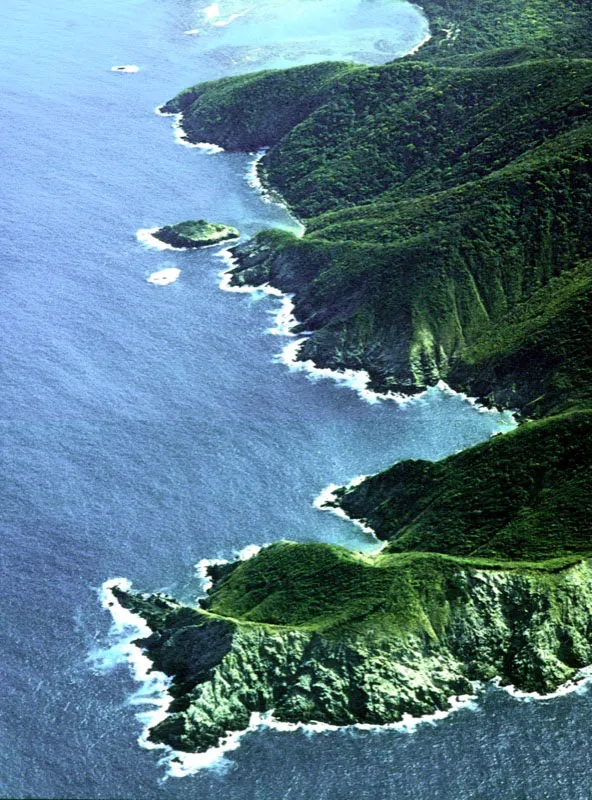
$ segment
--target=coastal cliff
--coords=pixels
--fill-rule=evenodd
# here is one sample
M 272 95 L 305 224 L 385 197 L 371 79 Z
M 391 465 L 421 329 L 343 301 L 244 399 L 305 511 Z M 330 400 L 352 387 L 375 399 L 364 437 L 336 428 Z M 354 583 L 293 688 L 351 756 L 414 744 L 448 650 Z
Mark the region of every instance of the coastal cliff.
M 450 696 L 471 693 L 471 682 L 498 678 L 526 691 L 551 692 L 592 661 L 592 568 L 587 560 L 512 566 L 484 562 L 480 564 L 429 554 L 359 556 L 339 547 L 277 543 L 239 565 L 210 591 L 206 612 L 153 598 L 118 592 L 119 602 L 147 619 L 154 632 L 149 639 L 139 641 L 157 667 L 174 676 L 170 715 L 150 731 L 150 739 L 183 751 L 202 751 L 219 744 L 229 731 L 246 730 L 253 712 L 271 712 L 276 720 L 290 722 L 321 722 L 333 725 L 392 723 L 409 714 L 420 716 L 449 707 Z

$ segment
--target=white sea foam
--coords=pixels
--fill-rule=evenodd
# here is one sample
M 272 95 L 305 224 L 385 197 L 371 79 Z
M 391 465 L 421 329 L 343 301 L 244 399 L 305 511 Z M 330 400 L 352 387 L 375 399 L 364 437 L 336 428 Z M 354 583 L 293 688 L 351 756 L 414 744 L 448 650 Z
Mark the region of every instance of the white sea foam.
M 274 325 L 266 331 L 273 335 L 277 335 L 287 337 L 291 337 L 295 336 L 293 329 L 298 323 L 294 315 L 294 310 L 293 295 L 281 295 L 281 304 L 279 309 L 274 311 L 270 312 L 274 317 Z
M 157 285 L 163 286 L 175 282 L 181 274 L 181 270 L 177 268 L 167 268 L 153 273 L 147 278 L 147 282 Z
M 134 706 L 149 706 L 148 710 L 138 715 L 145 727 L 138 742 L 143 746 L 155 747 L 147 739 L 149 729 L 167 717 L 166 711 L 172 699 L 168 691 L 172 680 L 163 673 L 155 670 L 151 661 L 134 641 L 149 636 L 152 632 L 145 620 L 140 616 L 123 607 L 112 592 L 115 587 L 128 592 L 132 585 L 126 578 L 115 578 L 107 581 L 102 586 L 99 593 L 102 606 L 111 613 L 112 623 L 109 635 L 112 643 L 109 648 L 94 651 L 89 654 L 88 660 L 94 669 L 103 672 L 109 671 L 121 663 L 128 663 L 134 680 L 142 684 L 127 702 Z
M 296 341 L 288 344 L 274 360 L 285 365 L 293 372 L 303 372 L 311 381 L 326 380 L 331 380 L 340 385 L 354 390 L 360 398 L 371 404 L 388 401 L 401 405 L 407 404 L 425 396 L 428 390 L 411 396 L 392 392 L 384 393 L 379 393 L 369 389 L 370 377 L 367 371 L 350 369 L 338 370 L 318 367 L 312 360 L 303 361 L 298 358 L 300 349 L 308 337 L 304 336 Z
M 200 581 L 200 594 L 204 595 L 212 588 L 213 584 L 212 578 L 209 576 L 208 571 L 211 566 L 222 565 L 229 562 L 225 559 L 207 559 L 203 558 L 194 566 L 196 574 Z
M 294 372 L 303 372 L 311 381 L 331 380 L 339 385 L 356 391 L 360 398 L 371 404 L 387 401 L 402 406 L 424 399 L 435 392 L 442 392 L 451 396 L 456 396 L 468 403 L 481 413 L 489 413 L 499 415 L 503 427 L 514 427 L 518 424 L 512 411 L 485 407 L 475 398 L 454 390 L 443 381 L 421 392 L 409 395 L 394 392 L 380 393 L 369 389 L 370 377 L 367 371 L 350 369 L 339 370 L 318 367 L 313 360 L 300 360 L 298 356 L 302 346 L 311 334 L 305 334 L 283 347 L 281 352 L 274 357 L 275 361 L 284 365 Z M 256 286 L 232 284 L 232 274 L 238 262 L 227 247 L 216 254 L 225 262 L 226 267 L 220 274 L 220 289 L 229 292 L 245 294 L 263 293 L 281 299 L 281 307 L 271 312 L 275 318 L 274 327 L 267 329 L 268 333 L 289 337 L 295 337 L 294 329 L 299 323 L 294 314 L 294 294 L 287 294 L 267 283 Z M 251 164 L 255 163 L 261 157 L 260 153 Z
M 234 552 L 233 554 L 236 560 L 240 561 L 244 561 L 248 560 L 258 554 L 262 548 L 269 546 L 268 544 L 260 545 L 250 544 L 239 550 Z
M 167 112 L 163 110 L 165 106 L 158 106 L 154 109 L 154 113 L 159 116 L 166 117 L 174 117 L 178 115 L 174 112 Z
M 142 244 L 147 247 L 161 251 L 166 250 L 184 250 L 188 248 L 180 248 L 174 247 L 168 243 L 162 241 L 154 236 L 154 233 L 160 229 L 156 227 L 155 228 L 145 229 L 139 229 L 136 233 L 136 239 Z
M 219 3 L 215 2 L 203 9 L 202 13 L 206 20 L 210 21 L 215 19 L 220 16 L 220 12 Z
M 256 545 L 252 544 L 233 552 L 233 559 L 202 559 L 194 566 L 196 574 L 200 580 L 200 590 L 202 597 L 212 588 L 213 582 L 209 574 L 209 568 L 213 566 L 227 564 L 233 561 L 245 561 L 256 555 L 261 549 L 268 545 Z
M 111 72 L 128 73 L 126 74 L 133 73 L 137 73 L 140 68 L 136 65 L 118 65 L 111 67 Z
M 280 299 L 280 307 L 269 312 L 274 318 L 274 325 L 266 330 L 270 334 L 288 337 L 294 336 L 293 327 L 298 324 L 293 312 L 294 310 L 293 295 L 285 294 L 278 289 L 266 283 L 258 286 L 238 286 L 231 284 L 232 272 L 236 265 L 236 261 L 228 248 L 225 248 L 216 255 L 226 262 L 227 268 L 219 274 L 220 279 L 219 288 L 228 292 L 254 295 L 263 294 Z
M 574 693 L 583 694 L 587 692 L 592 683 L 592 665 L 578 671 L 573 680 L 568 681 L 559 687 L 555 691 L 545 695 L 537 692 L 524 692 L 511 685 L 501 685 L 501 678 L 496 678 L 492 682 L 496 687 L 506 692 L 514 698 L 523 702 L 544 701 L 548 701 Z
M 274 360 L 285 365 L 292 371 L 305 373 L 309 379 L 314 381 L 328 379 L 354 390 L 361 398 L 370 403 L 376 403 L 386 400 L 402 405 L 424 396 L 426 392 L 413 395 L 396 394 L 391 392 L 382 394 L 373 391 L 368 388 L 370 377 L 367 371 L 349 369 L 340 371 L 327 368 L 320 368 L 311 360 L 304 361 L 297 359 L 301 346 L 309 336 L 305 335 L 284 347 Z M 237 259 L 233 257 L 229 249 L 225 248 L 217 254 L 227 265 L 225 270 L 220 273 L 220 288 L 225 291 L 246 294 L 263 293 L 282 299 L 281 307 L 272 312 L 275 317 L 275 325 L 267 331 L 275 335 L 294 337 L 294 327 L 299 324 L 294 314 L 293 295 L 289 295 L 266 283 L 258 286 L 246 285 L 237 286 L 232 284 L 232 273 L 237 264 Z
M 267 203 L 275 202 L 270 191 L 263 185 L 259 175 L 259 164 L 270 148 L 264 147 L 255 153 L 248 165 L 245 177 L 249 186 L 260 194 L 262 199 Z M 286 203 L 277 203 L 284 206 Z
M 224 148 L 214 143 L 200 142 L 191 142 L 187 137 L 187 135 L 182 126 L 183 118 L 183 114 L 179 113 L 173 115 L 175 118 L 172 126 L 176 143 L 181 145 L 190 149 L 196 149 L 208 155 L 213 155 L 224 151 Z
M 319 510 L 332 513 L 342 519 L 346 520 L 362 530 L 365 534 L 369 535 L 376 544 L 376 550 L 372 553 L 378 553 L 385 547 L 387 543 L 379 539 L 376 535 L 375 531 L 361 519 L 355 519 L 351 517 L 339 506 L 334 504 L 337 502 L 336 490 L 343 487 L 332 483 L 324 489 L 313 502 L 313 507 Z M 347 489 L 360 485 L 368 476 L 360 475 L 349 482 L 345 487 Z
M 488 414 L 495 414 L 501 416 L 501 423 L 506 426 L 514 427 L 518 425 L 515 415 L 518 412 L 506 409 L 502 411 L 494 407 L 492 408 L 486 406 L 479 402 L 477 398 L 471 397 L 464 393 L 455 391 L 443 381 L 439 381 L 435 388 L 448 395 L 458 397 L 472 406 L 480 413 Z
M 259 164 L 269 149 L 268 147 L 264 147 L 252 155 L 247 167 L 245 178 L 249 186 L 258 193 L 264 202 L 277 205 L 285 209 L 291 218 L 296 227 L 295 234 L 299 238 L 303 236 L 305 231 L 305 226 L 291 211 L 285 200 L 281 196 L 278 192 L 271 190 L 262 183 L 259 173 Z
M 192 29 L 184 31 L 184 34 L 187 35 L 194 36 L 200 34 L 200 29 L 194 28 L 196 29 Z
M 382 725 L 361 723 L 345 726 L 339 726 L 321 722 L 286 722 L 275 719 L 273 710 L 263 713 L 255 712 L 251 714 L 248 726 L 244 730 L 228 732 L 217 747 L 211 748 L 205 752 L 193 754 L 173 751 L 169 747 L 167 754 L 162 760 L 168 766 L 168 775 L 179 778 L 191 775 L 205 768 L 223 768 L 229 763 L 225 756 L 239 747 L 242 739 L 247 734 L 265 730 L 271 730 L 287 733 L 302 732 L 306 734 L 334 733 L 347 735 L 358 731 L 379 733 L 389 731 L 397 731 L 403 733 L 413 733 L 422 725 L 434 725 L 462 709 L 475 711 L 479 709 L 475 694 L 448 698 L 448 708 L 417 718 L 405 713 L 400 721 Z
M 252 294 L 257 291 L 263 290 L 263 287 L 254 287 L 249 285 L 241 286 L 231 284 L 233 270 L 236 265 L 236 258 L 233 257 L 229 249 L 225 248 L 216 255 L 222 259 L 228 266 L 219 275 L 220 279 L 219 288 L 224 291 L 233 293 L 248 294 Z
M 231 15 L 227 18 L 223 20 L 217 20 L 212 22 L 212 25 L 216 27 L 224 27 L 230 24 L 236 20 L 244 16 L 248 13 L 250 9 L 246 9 L 245 11 L 237 13 Z
M 474 694 L 449 697 L 447 708 L 417 717 L 405 713 L 400 721 L 380 725 L 363 723 L 341 726 L 318 722 L 285 722 L 274 719 L 273 710 L 264 713 L 252 712 L 248 725 L 244 730 L 228 732 L 218 745 L 202 753 L 190 753 L 175 751 L 170 746 L 151 742 L 149 738 L 150 729 L 168 716 L 167 709 L 172 699 L 169 690 L 172 680 L 163 673 L 153 670 L 151 662 L 133 641 L 151 635 L 151 630 L 143 618 L 124 608 L 112 593 L 115 586 L 129 592 L 131 584 L 126 578 L 116 578 L 105 582 L 100 591 L 101 604 L 112 614 L 110 637 L 114 644 L 108 649 L 91 653 L 88 659 L 95 669 L 105 673 L 121 663 L 128 663 L 134 678 L 141 685 L 128 701 L 131 706 L 148 706 L 147 711 L 138 713 L 137 717 L 144 727 L 138 741 L 145 749 L 159 749 L 164 752 L 160 762 L 166 767 L 167 776 L 181 778 L 205 769 L 225 770 L 231 765 L 226 756 L 240 746 L 241 739 L 248 733 L 269 729 L 281 732 L 302 732 L 306 734 L 332 733 L 349 734 L 359 731 L 379 733 L 389 731 L 412 734 L 422 725 L 435 725 L 462 709 L 479 711 L 478 694 L 485 686 L 477 681 L 473 685 Z M 542 696 L 536 693 L 523 693 L 513 687 L 500 687 L 519 700 L 549 700 L 574 692 L 584 693 L 592 681 L 592 666 L 580 671 L 574 681 L 570 681 L 550 695 Z M 242 560 L 252 557 L 261 548 L 250 545 L 234 555 Z M 204 559 L 197 568 L 208 563 Z M 226 563 L 223 561 L 210 561 L 209 563 Z M 362 480 L 361 476 L 352 483 Z
M 173 121 L 172 126 L 176 143 L 188 148 L 199 150 L 208 155 L 213 155 L 224 151 L 224 148 L 214 143 L 202 142 L 191 142 L 187 137 L 187 135 L 182 126 L 183 118 L 183 114 L 174 112 L 165 112 L 162 106 L 157 106 L 155 112 L 158 116 L 167 117 L 173 117 Z
M 172 700 L 169 690 L 172 680 L 163 673 L 152 669 L 152 662 L 133 641 L 149 636 L 152 632 L 143 618 L 123 607 L 113 594 L 113 588 L 118 587 L 125 591 L 130 591 L 131 584 L 125 577 L 105 581 L 99 593 L 103 607 L 110 612 L 113 620 L 109 636 L 113 644 L 109 648 L 92 652 L 87 659 L 93 668 L 102 672 L 110 671 L 121 663 L 128 663 L 134 680 L 141 684 L 137 691 L 129 698 L 128 704 L 135 707 L 147 706 L 147 710 L 135 714 L 143 729 L 137 741 L 142 748 L 163 750 L 163 755 L 159 762 L 166 767 L 167 775 L 173 777 L 182 777 L 204 768 L 225 768 L 224 754 L 238 747 L 240 739 L 246 731 L 229 733 L 216 748 L 212 748 L 205 753 L 194 754 L 175 751 L 170 746 L 152 742 L 149 738 L 150 730 L 168 716 L 167 710 Z

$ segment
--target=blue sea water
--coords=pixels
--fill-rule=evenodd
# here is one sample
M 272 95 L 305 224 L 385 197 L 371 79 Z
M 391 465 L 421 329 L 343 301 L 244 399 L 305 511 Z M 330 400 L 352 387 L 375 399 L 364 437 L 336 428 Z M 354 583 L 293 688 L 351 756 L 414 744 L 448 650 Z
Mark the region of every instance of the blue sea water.
M 210 156 L 175 144 L 169 120 L 155 116 L 154 108 L 191 83 L 260 68 L 341 57 L 376 64 L 406 52 L 426 36 L 425 20 L 416 8 L 395 0 L 222 1 L 217 5 L 182 0 L 3 0 L 0 7 L 1 155 L 5 171 L 0 189 L 0 234 L 2 238 L 1 359 L 1 579 L 3 622 L 1 630 L 0 789 L 1 797 L 300 799 L 341 798 L 584 798 L 592 795 L 592 778 L 581 755 L 589 739 L 590 697 L 576 694 L 543 703 L 521 703 L 490 688 L 478 705 L 415 732 L 252 733 L 217 767 L 183 779 L 166 779 L 157 751 L 145 751 L 136 744 L 142 725 L 131 699 L 137 687 L 124 663 L 102 672 L 91 658 L 111 645 L 109 616 L 99 604 L 98 591 L 106 579 L 122 575 L 144 590 L 167 590 L 189 599 L 197 589 L 193 565 L 202 558 L 228 558 L 243 547 L 284 538 L 339 542 L 361 550 L 373 544 L 356 528 L 311 506 L 324 486 L 377 470 L 402 457 L 438 458 L 486 438 L 504 425 L 499 415 L 479 413 L 460 398 L 436 392 L 405 406 L 364 403 L 355 393 L 328 381 L 313 382 L 273 361 L 287 340 L 267 334 L 278 300 L 220 292 L 217 250 L 182 252 L 149 250 L 136 241 L 135 231 L 198 216 L 238 226 L 246 237 L 267 226 L 294 227 L 285 209 L 263 201 L 244 180 L 251 156 L 225 153 Z M 181 269 L 178 281 L 154 287 L 145 279 L 165 267 Z M 138 65 L 136 74 L 116 74 L 112 65 Z

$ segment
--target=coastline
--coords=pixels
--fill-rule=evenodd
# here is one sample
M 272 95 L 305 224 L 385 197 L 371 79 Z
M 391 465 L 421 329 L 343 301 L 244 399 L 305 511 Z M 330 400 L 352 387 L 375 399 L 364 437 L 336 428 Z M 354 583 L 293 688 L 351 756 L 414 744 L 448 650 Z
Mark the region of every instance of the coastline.
M 434 724 L 462 708 L 477 710 L 477 694 L 449 698 L 449 708 L 416 718 L 404 714 L 402 721 L 380 725 L 357 724 L 341 726 L 322 723 L 283 722 L 273 719 L 273 711 L 252 714 L 248 727 L 240 731 L 229 732 L 217 747 L 211 748 L 204 753 L 182 753 L 164 745 L 151 743 L 148 738 L 150 729 L 164 718 L 160 706 L 158 719 L 152 720 L 140 738 L 141 745 L 150 749 L 165 748 L 165 759 L 171 776 L 181 777 L 204 767 L 211 767 L 223 760 L 226 753 L 235 750 L 246 733 L 266 728 L 290 732 L 301 730 L 317 733 L 325 731 L 372 730 L 399 730 L 412 733 L 421 724 Z M 329 379 L 355 390 L 362 400 L 373 403 L 389 400 L 401 404 L 424 397 L 432 390 L 458 396 L 482 413 L 498 413 L 497 409 L 488 407 L 462 392 L 457 392 L 442 381 L 415 395 L 388 393 L 380 394 L 367 389 L 371 378 L 365 370 L 348 370 L 342 371 L 318 368 L 312 360 L 300 361 L 297 356 L 306 336 L 289 343 L 275 359 L 293 371 L 302 371 L 312 380 Z M 286 294 L 268 283 L 258 286 L 232 285 L 232 275 L 235 265 L 230 249 L 225 247 L 218 255 L 230 265 L 220 273 L 220 289 L 224 291 L 249 294 L 260 292 L 281 300 L 280 308 L 273 312 L 275 324 L 267 333 L 295 338 L 294 328 L 299 324 L 294 315 L 293 295 Z M 587 690 L 592 680 L 592 666 L 579 671 L 581 676 L 567 682 L 548 695 L 524 692 L 511 686 L 503 686 L 494 679 L 485 686 L 495 686 L 519 701 L 544 701 Z M 387 543 L 378 539 L 374 531 L 361 520 L 352 519 L 342 509 L 331 506 L 337 485 L 331 484 L 322 491 L 312 504 L 320 510 L 330 511 L 356 525 L 363 531 L 376 539 L 378 553 Z M 264 202 L 276 202 L 290 210 L 286 202 L 272 189 L 265 186 L 260 174 L 260 163 L 267 150 L 260 150 L 254 156 L 246 176 L 249 186 L 259 192 Z M 176 116 L 173 126 L 177 143 L 212 154 L 224 151 L 219 146 L 208 143 L 190 143 L 182 127 L 182 114 L 168 114 L 157 109 L 160 116 Z M 211 587 L 211 580 L 207 574 L 207 566 L 228 562 L 203 559 L 195 566 L 202 579 L 204 592 Z M 433 37 L 429 31 L 425 39 L 405 55 L 413 55 Z M 510 425 L 517 424 L 513 411 L 505 410 Z M 357 485 L 368 476 L 360 476 L 349 483 L 348 488 Z M 143 680 L 141 671 L 137 680 Z M 485 685 L 479 685 L 476 689 L 483 689 Z M 166 245 L 157 249 L 168 249 Z
M 200 142 L 194 143 L 189 140 L 182 126 L 183 118 L 183 113 L 166 112 L 162 110 L 163 106 L 157 106 L 154 111 L 157 116 L 174 118 L 171 126 L 174 133 L 175 142 L 190 149 L 197 149 L 208 155 L 214 155 L 218 153 L 224 152 L 224 148 L 214 143 Z
M 431 28 L 430 21 L 424 9 L 420 4 L 411 2 L 411 5 L 418 10 L 423 17 L 426 23 L 427 31 L 426 35 L 422 41 L 401 57 L 411 56 L 414 55 L 434 37 Z
M 371 404 L 389 401 L 403 406 L 425 398 L 430 392 L 441 391 L 451 396 L 457 396 L 475 408 L 481 413 L 499 414 L 501 409 L 489 407 L 479 402 L 478 398 L 470 397 L 465 393 L 457 391 L 441 380 L 435 384 L 413 394 L 407 394 L 391 392 L 380 393 L 368 388 L 371 381 L 369 373 L 362 369 L 334 370 L 330 368 L 318 367 L 313 360 L 300 360 L 297 354 L 309 335 L 300 335 L 297 340 L 289 343 L 274 357 L 274 361 L 287 367 L 291 372 L 303 372 L 310 381 L 330 380 L 341 386 L 355 391 L 361 399 Z M 274 312 L 275 324 L 273 328 L 267 329 L 268 333 L 289 337 L 295 337 L 294 328 L 300 324 L 294 314 L 293 294 L 285 293 L 270 283 L 266 283 L 255 286 L 247 284 L 232 284 L 233 272 L 237 262 L 229 247 L 225 247 L 217 254 L 228 266 L 219 273 L 219 288 L 223 291 L 239 294 L 251 294 L 262 293 L 280 300 L 282 305 Z M 500 412 L 507 417 L 507 425 L 517 425 L 516 411 L 504 409 Z

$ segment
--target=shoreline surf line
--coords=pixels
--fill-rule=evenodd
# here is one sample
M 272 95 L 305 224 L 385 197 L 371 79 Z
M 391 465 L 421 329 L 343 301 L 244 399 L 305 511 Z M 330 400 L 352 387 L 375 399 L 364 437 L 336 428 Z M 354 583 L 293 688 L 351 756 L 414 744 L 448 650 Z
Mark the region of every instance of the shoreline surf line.
M 233 558 L 229 559 L 219 558 L 214 558 L 210 559 L 206 558 L 201 559 L 194 566 L 195 572 L 200 582 L 200 586 L 201 594 L 197 595 L 196 600 L 206 596 L 207 592 L 212 588 L 213 582 L 208 573 L 209 566 L 219 566 L 232 563 L 245 561 L 256 555 L 263 548 L 269 546 L 269 543 L 261 545 L 250 544 L 239 550 L 233 551 Z
M 144 724 L 144 730 L 138 741 L 142 747 L 149 749 L 162 749 L 166 752 L 161 762 L 168 764 L 168 774 L 177 777 L 190 774 L 185 765 L 192 771 L 206 767 L 212 767 L 224 761 L 225 754 L 239 747 L 242 736 L 252 729 L 251 723 L 256 723 L 254 729 L 265 727 L 275 727 L 279 730 L 310 730 L 315 733 L 324 730 L 381 730 L 397 728 L 411 732 L 424 723 L 433 724 L 467 704 L 474 704 L 474 698 L 471 694 L 458 697 L 459 704 L 446 711 L 439 711 L 416 719 L 406 714 L 400 722 L 373 726 L 361 724 L 350 726 L 330 726 L 319 723 L 283 723 L 273 719 L 273 712 L 252 715 L 249 727 L 243 731 L 229 732 L 217 747 L 200 754 L 188 754 L 175 751 L 168 745 L 152 743 L 148 738 L 150 729 L 169 714 L 164 708 L 165 700 L 167 709 L 171 699 L 168 690 L 170 683 L 167 676 L 154 670 L 150 660 L 133 641 L 137 633 L 149 635 L 150 630 L 145 620 L 122 607 L 111 592 L 115 584 L 130 589 L 132 584 L 124 579 L 111 579 L 103 584 L 103 607 L 111 613 L 115 629 L 112 634 L 123 637 L 121 641 L 107 651 L 117 656 L 116 664 L 125 661 L 132 667 L 134 680 L 153 687 L 150 691 L 140 691 L 130 698 L 130 705 L 139 705 L 145 703 L 155 706 L 155 710 L 139 716 Z M 156 111 L 159 116 L 174 116 L 173 126 L 176 141 L 186 147 L 198 149 L 210 154 L 222 152 L 224 148 L 210 143 L 191 143 L 182 127 L 183 114 L 164 112 L 160 106 Z M 233 287 L 230 282 L 231 268 L 223 272 L 222 283 L 227 282 L 226 290 L 249 293 L 257 291 L 257 287 Z M 265 190 L 258 173 L 258 163 L 265 153 L 254 159 L 254 187 L 263 194 Z M 291 299 L 273 287 L 269 286 L 264 289 L 266 293 Z M 429 39 L 425 39 L 405 55 L 414 54 Z M 324 378 L 329 370 L 322 371 L 315 368 Z M 104 668 L 108 668 L 107 659 L 102 662 Z M 295 358 L 298 350 L 298 346 L 293 352 Z M 101 653 L 97 653 L 97 664 Z
M 403 55 L 402 58 L 414 55 L 426 44 L 433 38 L 430 21 L 423 7 L 418 3 L 411 2 L 412 6 L 419 11 L 426 24 L 426 34 L 424 39 Z
M 166 112 L 162 110 L 163 106 L 158 106 L 155 110 L 155 115 L 163 117 L 173 117 L 174 119 L 171 126 L 173 130 L 175 142 L 190 149 L 197 149 L 208 155 L 214 155 L 225 151 L 224 148 L 217 144 L 205 142 L 191 142 L 187 137 L 187 135 L 182 126 L 183 118 L 183 114 L 175 112 Z
M 295 224 L 297 229 L 295 234 L 298 238 L 302 238 L 306 230 L 305 226 L 292 210 L 283 196 L 275 189 L 263 180 L 260 174 L 260 168 L 262 160 L 269 150 L 269 147 L 262 147 L 258 151 L 248 154 L 252 157 L 245 174 L 245 178 L 249 187 L 258 193 L 263 202 L 276 205 L 283 208 L 288 214 L 290 218 Z
M 298 358 L 299 350 L 311 334 L 304 331 L 299 339 L 289 343 L 275 356 L 273 360 L 286 366 L 293 372 L 304 372 L 311 381 L 327 379 L 356 392 L 360 398 L 371 404 L 388 401 L 403 406 L 425 398 L 432 392 L 439 391 L 452 396 L 457 396 L 481 413 L 489 413 L 501 415 L 500 423 L 512 430 L 516 425 L 515 412 L 505 409 L 490 408 L 480 403 L 478 399 L 457 391 L 441 380 L 436 384 L 416 393 L 407 395 L 402 393 L 388 392 L 384 393 L 376 392 L 368 388 L 371 379 L 368 371 L 351 369 L 341 370 L 319 367 L 311 359 L 304 361 Z M 294 314 L 294 294 L 285 293 L 267 282 L 258 286 L 248 284 L 236 285 L 232 283 L 232 274 L 238 262 L 227 247 L 215 254 L 227 263 L 228 267 L 219 273 L 219 288 L 224 291 L 242 294 L 254 294 L 261 292 L 282 300 L 282 306 L 272 313 L 276 318 L 276 326 L 266 331 L 279 335 L 292 337 L 296 335 L 292 329 L 300 324 Z M 277 319 L 280 314 L 284 321 L 280 326 Z
M 521 702 L 534 702 L 549 701 L 575 693 L 578 694 L 584 694 L 592 685 L 592 665 L 579 669 L 574 678 L 561 685 L 554 691 L 546 695 L 541 694 L 538 692 L 526 692 L 518 689 L 511 684 L 506 685 L 502 685 L 499 677 L 495 678 L 491 681 L 491 685 L 511 696 L 512 698 Z
M 141 686 L 127 701 L 129 706 L 153 706 L 151 710 L 136 713 L 136 718 L 143 726 L 137 742 L 143 749 L 164 751 L 158 763 L 166 767 L 166 777 L 182 778 L 196 773 L 203 769 L 224 769 L 231 764 L 226 756 L 237 749 L 246 734 L 268 729 L 284 733 L 300 732 L 315 734 L 323 733 L 350 734 L 358 731 L 379 734 L 390 731 L 412 734 L 422 725 L 435 725 L 462 709 L 477 712 L 481 710 L 480 697 L 490 688 L 504 692 L 519 702 L 550 701 L 574 693 L 582 694 L 588 691 L 592 682 L 592 665 L 579 670 L 574 677 L 547 695 L 524 692 L 511 685 L 501 686 L 499 677 L 487 682 L 473 682 L 473 694 L 452 696 L 447 699 L 447 707 L 416 717 L 405 712 L 399 721 L 382 723 L 358 723 L 340 725 L 311 721 L 284 722 L 274 718 L 272 709 L 266 712 L 252 712 L 247 727 L 241 730 L 227 731 L 216 746 L 199 753 L 177 751 L 169 745 L 150 741 L 150 730 L 169 716 L 168 708 L 173 699 L 169 691 L 173 679 L 154 668 L 153 662 L 142 650 L 140 641 L 153 633 L 142 616 L 124 608 L 113 594 L 113 588 L 118 587 L 125 591 L 131 591 L 132 583 L 124 578 L 113 578 L 104 582 L 99 592 L 102 607 L 110 612 L 113 620 L 109 635 L 115 641 L 110 646 L 90 653 L 87 660 L 104 673 L 123 663 L 128 663 L 134 680 Z M 207 566 L 233 562 L 226 559 L 203 559 L 195 565 L 197 575 L 204 578 L 203 591 L 208 588 Z M 250 545 L 235 553 L 234 561 L 245 561 L 257 554 L 262 548 L 257 545 Z M 349 485 L 358 484 L 366 476 L 358 476 Z
M 334 491 L 342 488 L 346 490 L 359 485 L 370 476 L 364 475 L 359 475 L 344 486 L 332 483 L 325 487 L 315 499 L 312 504 L 314 508 L 320 511 L 334 514 L 335 516 L 352 524 L 364 532 L 376 545 L 376 549 L 366 554 L 373 555 L 380 553 L 387 545 L 388 541 L 379 539 L 374 530 L 364 520 L 350 517 L 337 503 L 337 498 Z
M 428 724 L 434 726 L 462 709 L 477 712 L 481 710 L 480 697 L 490 687 L 505 692 L 518 702 L 532 702 L 549 701 L 574 693 L 584 694 L 592 683 L 592 666 L 581 669 L 574 678 L 547 695 L 523 692 L 512 686 L 500 686 L 498 678 L 486 683 L 473 682 L 473 694 L 452 696 L 447 699 L 447 707 L 418 717 L 406 713 L 397 721 L 380 724 L 372 723 L 356 723 L 343 726 L 319 722 L 286 722 L 275 719 L 273 709 L 266 712 L 252 712 L 247 728 L 227 732 L 218 745 L 200 753 L 177 751 L 167 744 L 150 742 L 149 737 L 150 729 L 169 716 L 167 709 L 172 699 L 168 691 L 172 681 L 168 676 L 153 669 L 153 664 L 136 641 L 150 635 L 152 631 L 142 617 L 124 608 L 111 592 L 116 585 L 126 591 L 131 589 L 132 583 L 123 577 L 105 581 L 100 592 L 103 607 L 111 613 L 113 620 L 111 635 L 121 637 L 108 650 L 97 652 L 88 657 L 100 671 L 110 670 L 118 664 L 127 662 L 131 666 L 133 679 L 142 685 L 128 700 L 130 706 L 151 705 L 153 710 L 137 713 L 136 717 L 144 726 L 137 741 L 143 749 L 164 751 L 158 763 L 166 767 L 166 776 L 180 778 L 194 774 L 203 769 L 225 768 L 228 761 L 226 754 L 237 749 L 246 734 L 268 729 L 286 733 L 302 732 L 315 734 L 324 733 L 349 734 L 359 731 L 380 734 L 389 730 L 412 735 L 421 726 Z M 240 551 L 243 560 L 259 551 L 261 547 L 251 546 Z M 211 563 L 229 563 L 222 559 Z
M 158 226 L 153 228 L 144 228 L 137 230 L 135 235 L 138 242 L 150 249 L 162 251 L 166 250 L 183 251 L 190 249 L 186 247 L 176 247 L 155 237 L 154 233 L 161 229 Z

